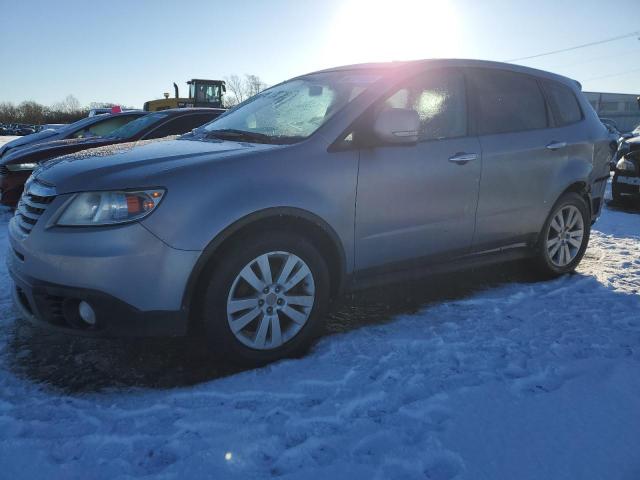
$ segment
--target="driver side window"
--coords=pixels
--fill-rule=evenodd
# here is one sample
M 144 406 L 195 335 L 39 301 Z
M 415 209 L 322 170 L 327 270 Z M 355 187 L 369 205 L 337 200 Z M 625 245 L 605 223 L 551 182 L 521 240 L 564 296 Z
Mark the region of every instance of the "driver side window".
M 419 115 L 421 123 L 420 140 L 424 141 L 460 137 L 467 135 L 467 118 L 464 77 L 461 72 L 429 72 L 424 75 L 412 80 L 410 84 L 403 86 L 397 90 L 385 100 L 384 105 L 390 108 L 402 108 L 415 110 Z

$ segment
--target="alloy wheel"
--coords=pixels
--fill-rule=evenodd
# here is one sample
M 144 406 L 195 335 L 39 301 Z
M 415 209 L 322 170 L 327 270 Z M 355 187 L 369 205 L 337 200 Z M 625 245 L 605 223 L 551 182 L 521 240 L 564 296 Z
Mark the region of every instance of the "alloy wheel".
M 577 256 L 581 248 L 585 232 L 583 216 L 578 208 L 573 205 L 567 205 L 558 210 L 550 223 L 546 241 L 546 249 L 548 258 L 554 266 L 562 268 L 570 264 Z
M 271 350 L 279 347 L 297 335 L 307 322 L 313 308 L 315 297 L 315 285 L 313 275 L 307 264 L 299 257 L 289 252 L 273 251 L 261 255 L 250 262 L 238 273 L 231 287 L 227 301 L 227 321 L 233 335 L 242 343 L 251 348 L 261 350 Z

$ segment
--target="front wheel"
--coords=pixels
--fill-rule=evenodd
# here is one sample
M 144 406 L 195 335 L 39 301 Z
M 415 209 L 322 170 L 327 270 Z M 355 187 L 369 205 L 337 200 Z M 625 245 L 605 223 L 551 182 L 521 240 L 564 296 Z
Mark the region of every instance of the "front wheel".
M 255 238 L 247 238 L 225 252 L 218 265 L 214 266 L 206 289 L 201 321 L 204 325 L 208 343 L 213 350 L 232 361 L 247 365 L 259 365 L 304 352 L 318 334 L 329 303 L 329 275 L 325 260 L 312 243 L 294 233 L 276 232 L 266 232 Z
M 586 250 L 590 235 L 590 226 L 588 206 L 584 199 L 576 193 L 567 193 L 560 198 L 552 210 L 542 230 L 536 251 L 535 264 L 539 271 L 548 276 L 557 276 L 574 271 L 581 260 Z

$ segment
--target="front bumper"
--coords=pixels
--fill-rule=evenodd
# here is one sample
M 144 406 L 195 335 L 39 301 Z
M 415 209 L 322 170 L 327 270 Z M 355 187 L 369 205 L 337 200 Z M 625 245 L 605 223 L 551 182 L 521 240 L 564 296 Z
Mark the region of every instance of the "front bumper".
M 186 311 L 162 311 L 144 312 L 116 298 L 98 291 L 63 286 L 21 276 L 11 269 L 10 274 L 14 282 L 13 295 L 14 304 L 23 318 L 35 325 L 60 332 L 88 336 L 138 337 L 157 336 L 178 336 L 187 334 Z M 83 321 L 78 312 L 80 301 L 86 301 L 95 311 L 96 323 L 92 325 Z
M 183 303 L 187 282 L 201 252 L 179 250 L 169 247 L 138 223 L 102 228 L 68 228 L 47 226 L 48 214 L 64 199 L 59 196 L 26 237 L 19 230 L 14 217 L 9 224 L 10 250 L 7 254 L 8 269 L 16 285 L 14 295 L 17 307 L 25 318 L 33 322 L 63 331 L 89 335 L 122 336 L 182 335 L 188 332 L 188 308 Z M 83 325 L 77 316 L 79 302 L 85 300 L 96 312 L 96 326 Z
M 614 184 L 617 191 L 622 194 L 627 194 L 636 195 L 640 194 L 640 176 L 625 176 L 617 174 L 613 177 L 612 183 Z

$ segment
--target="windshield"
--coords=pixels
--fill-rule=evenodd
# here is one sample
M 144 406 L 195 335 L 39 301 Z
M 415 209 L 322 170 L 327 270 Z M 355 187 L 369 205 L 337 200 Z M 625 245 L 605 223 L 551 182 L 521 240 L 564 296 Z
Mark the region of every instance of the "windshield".
M 245 133 L 253 138 L 247 140 L 266 143 L 292 143 L 309 137 L 336 113 L 355 98 L 380 77 L 366 72 L 341 71 L 312 74 L 283 83 L 260 93 L 214 121 L 204 126 L 203 130 L 211 136 L 223 138 L 225 134 L 232 133 L 237 136 Z
M 148 127 L 168 116 L 170 114 L 164 113 L 154 113 L 152 114 L 146 115 L 134 120 L 115 130 L 108 135 L 106 135 L 106 138 L 112 138 L 125 139 L 130 138 L 141 132 Z

